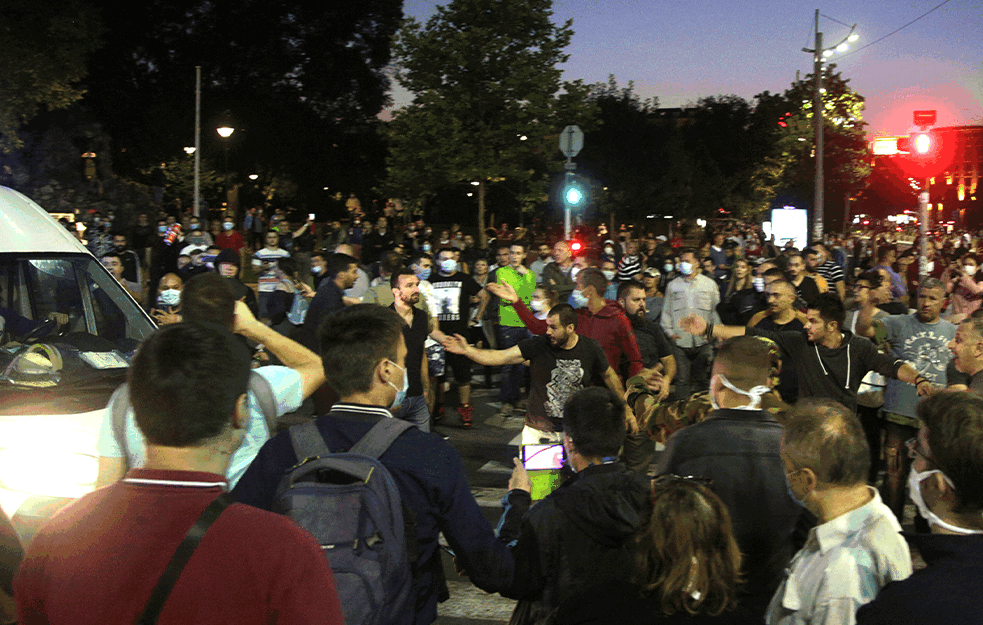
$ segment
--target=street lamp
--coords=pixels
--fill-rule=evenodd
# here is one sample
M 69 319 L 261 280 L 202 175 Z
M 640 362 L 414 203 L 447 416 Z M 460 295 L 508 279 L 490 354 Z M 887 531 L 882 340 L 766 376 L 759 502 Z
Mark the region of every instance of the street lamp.
M 234 128 L 227 126 L 221 126 L 216 129 L 218 134 L 223 138 L 228 138 L 234 133 Z
M 820 13 L 818 8 L 815 12 L 815 49 L 802 48 L 802 50 L 813 55 L 815 84 L 813 98 L 813 102 L 816 144 L 816 159 L 812 243 L 822 241 L 824 213 L 823 130 L 824 107 L 821 95 L 825 92 L 822 85 L 823 62 L 837 52 L 843 53 L 849 49 L 849 44 L 858 40 L 860 36 L 855 33 L 856 23 L 852 26 L 848 35 L 836 45 L 829 48 L 823 48 L 823 35 L 819 30 L 819 21 Z

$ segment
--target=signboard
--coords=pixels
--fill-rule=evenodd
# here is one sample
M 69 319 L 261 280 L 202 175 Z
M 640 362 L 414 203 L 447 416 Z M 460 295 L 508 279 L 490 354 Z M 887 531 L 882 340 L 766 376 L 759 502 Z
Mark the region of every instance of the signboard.
M 567 125 L 560 134 L 559 147 L 562 154 L 568 158 L 573 158 L 582 150 L 584 142 L 584 132 L 576 125 Z
M 779 209 L 772 209 L 771 214 L 771 231 L 775 238 L 775 244 L 780 248 L 787 242 L 791 240 L 796 248 L 800 250 L 807 247 L 808 235 L 808 211 L 804 209 L 797 209 L 793 207 L 786 207 Z

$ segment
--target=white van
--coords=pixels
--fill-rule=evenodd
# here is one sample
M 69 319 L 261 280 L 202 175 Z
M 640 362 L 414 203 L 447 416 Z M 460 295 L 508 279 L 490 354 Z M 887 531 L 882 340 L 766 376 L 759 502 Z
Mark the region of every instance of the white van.
M 103 414 L 111 394 L 126 378 L 128 364 L 141 340 L 156 330 L 154 322 L 86 248 L 42 208 L 21 193 L 0 186 L 0 505 L 25 540 L 30 538 L 39 524 L 69 501 L 94 489 L 98 468 L 96 442 Z

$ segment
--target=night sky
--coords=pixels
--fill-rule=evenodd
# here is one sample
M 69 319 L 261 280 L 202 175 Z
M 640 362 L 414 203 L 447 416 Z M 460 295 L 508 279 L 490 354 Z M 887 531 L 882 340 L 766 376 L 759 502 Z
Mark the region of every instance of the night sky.
M 846 24 L 856 23 L 860 40 L 851 46 L 856 52 L 830 57 L 854 89 L 867 98 L 865 117 L 870 135 L 905 134 L 911 124 L 911 110 L 938 109 L 938 126 L 983 124 L 983 10 L 980 0 L 954 0 L 884 40 L 859 50 L 936 7 L 943 0 L 826 2 L 822 6 L 789 0 L 759 0 L 752 2 L 717 0 L 668 1 L 664 0 L 554 0 L 554 18 L 557 23 L 572 17 L 575 34 L 567 50 L 571 59 L 564 66 L 565 79 L 582 79 L 589 83 L 606 81 L 612 73 L 623 87 L 632 79 L 641 98 L 658 97 L 661 107 L 680 107 L 711 95 L 734 94 L 749 99 L 761 91 L 783 92 L 796 77 L 796 71 L 812 72 L 811 55 L 800 49 L 813 46 L 814 10 Z M 849 27 L 821 16 L 819 29 L 824 35 L 824 47 L 834 45 L 849 34 Z M 405 0 L 404 13 L 425 22 L 439 3 L 432 0 Z M 395 91 L 396 106 L 407 101 L 406 91 Z

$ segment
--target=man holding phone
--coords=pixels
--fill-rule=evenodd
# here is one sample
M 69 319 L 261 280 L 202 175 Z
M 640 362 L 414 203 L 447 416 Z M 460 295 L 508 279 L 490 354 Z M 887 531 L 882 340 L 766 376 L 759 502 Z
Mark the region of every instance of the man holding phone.
M 555 305 L 547 314 L 547 334 L 520 341 L 517 345 L 504 350 L 479 349 L 469 345 L 461 334 L 449 335 L 443 344 L 449 353 L 464 355 L 476 363 L 488 366 L 514 365 L 529 360 L 531 377 L 526 420 L 522 435 L 522 444 L 560 443 L 563 429 L 563 407 L 575 392 L 592 384 L 594 380 L 603 380 L 603 384 L 620 398 L 626 394 L 618 376 L 610 365 L 598 341 L 576 334 L 578 315 L 568 303 Z M 629 410 L 628 422 L 634 432 L 638 429 L 633 415 Z
M 651 505 L 649 480 L 646 475 L 629 470 L 617 457 L 626 435 L 626 404 L 608 388 L 594 387 L 576 391 L 563 407 L 562 445 L 566 452 L 568 465 L 577 474 L 531 509 L 531 482 L 522 463 L 516 458 L 499 532 L 499 540 L 509 545 L 515 560 L 515 570 L 511 585 L 500 594 L 519 600 L 511 622 L 538 623 L 564 601 L 590 586 L 627 580 L 632 567 L 625 565 L 633 559 L 634 537 Z M 550 451 L 539 453 L 546 459 L 554 457 Z

